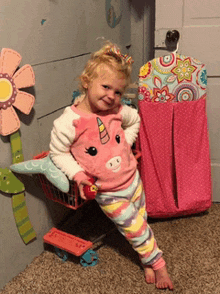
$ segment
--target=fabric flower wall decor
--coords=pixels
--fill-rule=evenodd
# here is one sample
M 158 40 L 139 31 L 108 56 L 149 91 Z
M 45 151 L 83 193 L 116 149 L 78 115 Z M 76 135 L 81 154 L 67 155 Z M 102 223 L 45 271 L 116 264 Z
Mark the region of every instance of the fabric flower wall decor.
M 11 49 L 3 48 L 0 55 L 0 134 L 4 136 L 9 135 L 17 131 L 20 127 L 20 121 L 14 109 L 15 107 L 25 114 L 29 114 L 33 106 L 35 100 L 34 96 L 30 94 L 20 90 L 20 89 L 30 87 L 35 84 L 35 76 L 32 67 L 29 65 L 25 65 L 15 72 L 21 61 L 21 57 L 19 53 Z
M 15 108 L 28 115 L 32 108 L 35 101 L 34 96 L 19 89 L 21 89 L 33 86 L 35 83 L 35 76 L 31 65 L 25 65 L 17 70 L 18 67 L 21 61 L 21 55 L 17 52 L 11 49 L 3 48 L 0 54 L 0 135 L 5 136 L 9 135 L 10 137 L 12 160 L 13 163 L 18 163 L 24 160 L 22 149 L 21 139 L 19 131 L 20 127 L 20 121 L 15 109 Z M 0 169 L 0 191 L 4 193 L 12 195 L 12 206 L 16 224 L 20 235 L 25 244 L 26 244 L 36 238 L 36 234 L 30 222 L 27 210 L 24 192 L 19 186 L 23 187 L 22 183 L 13 175 L 10 170 L 6 168 L 7 169 Z

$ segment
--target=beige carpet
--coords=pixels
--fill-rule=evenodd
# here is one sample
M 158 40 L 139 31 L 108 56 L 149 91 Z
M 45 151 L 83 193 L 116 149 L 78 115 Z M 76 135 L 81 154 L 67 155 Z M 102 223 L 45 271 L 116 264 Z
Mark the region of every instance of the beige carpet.
M 56 254 L 51 251 L 44 251 L 40 256 L 36 257 L 26 269 L 5 286 L 1 294 L 33 294 L 37 293 L 42 294 L 67 294 L 71 293 L 80 294 L 145 294 L 168 293 L 168 290 L 157 290 L 154 285 L 147 285 L 144 280 L 144 276 L 137 256 L 127 242 L 117 231 L 113 231 L 100 242 L 95 244 L 99 257 L 99 262 L 96 266 L 84 268 L 80 265 L 78 259 L 71 257 L 67 262 L 63 262 Z M 151 221 L 151 226 L 154 232 L 160 247 L 164 253 L 164 257 L 167 262 L 168 269 L 174 283 L 175 289 L 174 293 L 181 294 L 220 294 L 220 204 L 213 204 L 208 213 L 197 216 L 161 221 Z M 94 239 L 105 231 L 111 229 L 112 225 L 101 212 L 96 204 L 93 203 L 86 206 L 77 213 L 74 213 L 64 227 L 65 230 L 85 238 L 89 236 Z

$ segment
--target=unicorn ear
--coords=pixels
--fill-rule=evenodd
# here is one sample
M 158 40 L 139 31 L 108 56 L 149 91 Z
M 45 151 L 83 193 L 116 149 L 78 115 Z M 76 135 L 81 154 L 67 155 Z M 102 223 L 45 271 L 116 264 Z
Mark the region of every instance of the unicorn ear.
M 97 117 L 97 121 L 99 130 L 100 140 L 102 144 L 106 144 L 110 139 L 109 135 L 106 128 L 100 118 Z

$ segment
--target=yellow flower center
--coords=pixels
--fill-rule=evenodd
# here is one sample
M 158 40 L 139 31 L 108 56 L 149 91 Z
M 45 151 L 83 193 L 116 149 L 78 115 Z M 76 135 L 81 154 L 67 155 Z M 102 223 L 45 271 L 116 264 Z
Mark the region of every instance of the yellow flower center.
M 0 80 L 0 102 L 4 102 L 8 100 L 12 95 L 13 91 L 13 89 L 12 85 L 8 79 L 3 78 L 1 79 Z
M 13 80 L 13 78 L 9 77 L 10 76 L 6 73 L 0 73 L 0 109 L 4 109 L 5 111 L 9 106 L 10 108 L 15 101 L 15 100 L 17 93 L 17 89 L 15 84 Z

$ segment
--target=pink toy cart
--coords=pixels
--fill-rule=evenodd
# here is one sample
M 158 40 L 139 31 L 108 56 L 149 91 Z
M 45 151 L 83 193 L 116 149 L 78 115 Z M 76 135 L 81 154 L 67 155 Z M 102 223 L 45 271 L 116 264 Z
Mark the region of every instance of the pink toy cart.
M 75 182 L 71 180 L 70 187 L 70 188 L 67 194 L 61 191 L 48 181 L 44 175 L 40 174 L 38 174 L 38 179 L 39 177 L 40 184 L 47 198 L 54 201 L 59 203 L 67 207 L 75 210 L 82 206 L 86 201 L 81 198 L 79 194 L 78 188 Z M 49 152 L 42 152 L 41 154 L 34 156 L 33 160 L 34 159 L 41 159 L 47 156 Z
M 92 246 L 106 236 L 107 234 L 102 235 L 92 242 L 85 240 L 57 229 L 58 228 L 52 228 L 43 238 L 44 243 L 52 245 L 55 249 L 56 254 L 64 261 L 66 261 L 68 257 L 68 253 L 72 254 L 75 256 L 80 256 L 80 264 L 85 267 L 88 266 L 93 266 L 97 264 L 98 260 L 98 255 L 96 251 L 91 250 Z M 41 186 L 47 198 L 51 200 L 59 203 L 71 209 L 76 210 L 90 200 L 83 200 L 80 196 L 77 184 L 73 181 L 70 182 L 70 188 L 67 194 L 61 191 L 48 181 L 46 177 L 41 174 L 37 174 Z M 44 152 L 34 157 L 34 159 L 41 159 L 47 156 L 49 152 Z M 137 160 L 141 157 L 141 153 L 137 150 L 133 150 L 134 155 Z
M 62 231 L 57 229 L 53 227 L 43 238 L 44 243 L 48 244 L 53 246 L 57 255 L 64 261 L 66 261 L 69 253 L 75 256 L 80 257 L 80 264 L 85 267 L 86 266 L 92 266 L 97 264 L 98 260 L 98 255 L 95 251 L 91 250 L 93 243 Z M 76 210 L 80 207 L 84 205 L 87 201 L 82 199 L 79 194 L 78 188 L 75 182 L 71 181 L 70 186 L 68 193 L 65 193 L 61 191 L 48 181 L 46 177 L 41 174 L 37 174 L 41 186 L 47 198 L 53 201 L 61 204 L 71 209 Z M 44 152 L 34 157 L 35 160 L 41 159 L 47 156 L 49 152 Z

